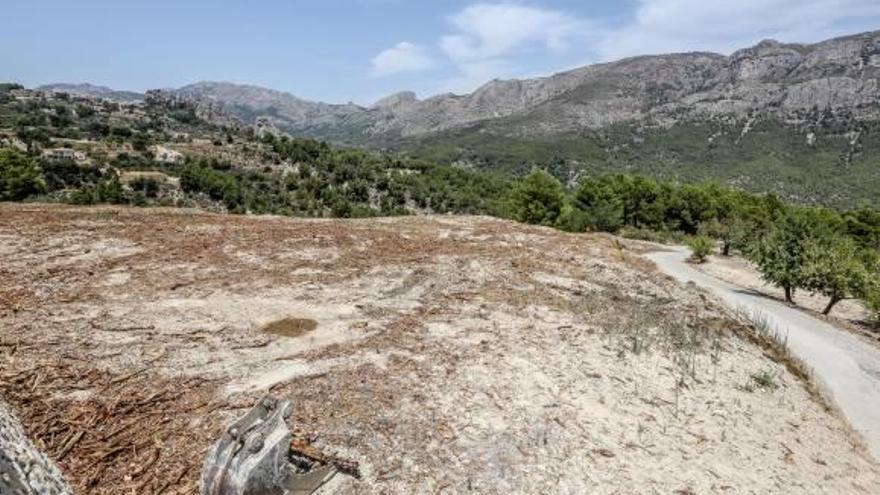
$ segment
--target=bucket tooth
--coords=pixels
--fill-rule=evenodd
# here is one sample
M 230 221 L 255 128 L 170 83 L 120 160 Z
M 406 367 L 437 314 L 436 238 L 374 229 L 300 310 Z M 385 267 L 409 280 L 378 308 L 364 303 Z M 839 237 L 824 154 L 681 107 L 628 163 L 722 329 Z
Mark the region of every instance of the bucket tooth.
M 290 401 L 269 396 L 261 400 L 246 414 L 227 428 L 223 436 L 208 453 L 201 475 L 200 487 L 202 495 L 310 495 L 338 472 L 334 464 L 314 465 L 311 469 L 303 470 L 302 466 L 294 466 L 289 459 L 292 436 L 286 422 L 292 414 L 293 407 Z

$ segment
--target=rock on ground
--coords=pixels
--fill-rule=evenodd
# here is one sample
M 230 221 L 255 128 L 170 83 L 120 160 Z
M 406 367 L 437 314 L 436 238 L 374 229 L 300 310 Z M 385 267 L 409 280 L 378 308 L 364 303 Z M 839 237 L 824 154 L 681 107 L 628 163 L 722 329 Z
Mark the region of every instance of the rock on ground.
M 12 495 L 64 495 L 72 493 L 57 467 L 41 452 L 35 448 L 24 432 L 18 420 L 5 403 L 0 399 L 0 493 Z

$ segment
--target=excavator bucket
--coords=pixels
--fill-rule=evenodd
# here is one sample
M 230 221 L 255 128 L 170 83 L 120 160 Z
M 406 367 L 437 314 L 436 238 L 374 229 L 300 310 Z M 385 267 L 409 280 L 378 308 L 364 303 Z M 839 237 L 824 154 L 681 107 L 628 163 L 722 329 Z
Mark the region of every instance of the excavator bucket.
M 201 477 L 201 494 L 206 495 L 305 495 L 313 493 L 334 476 L 339 469 L 331 462 L 322 463 L 315 459 L 301 457 L 292 452 L 293 437 L 286 423 L 294 410 L 290 401 L 266 397 L 250 410 L 247 414 L 227 428 L 223 436 L 207 455 Z

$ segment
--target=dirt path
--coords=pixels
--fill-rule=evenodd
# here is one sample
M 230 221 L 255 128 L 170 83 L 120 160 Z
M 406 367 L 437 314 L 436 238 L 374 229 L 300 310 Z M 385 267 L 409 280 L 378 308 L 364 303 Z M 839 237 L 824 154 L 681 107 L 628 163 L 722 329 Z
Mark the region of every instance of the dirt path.
M 862 435 L 875 457 L 880 457 L 880 359 L 880 350 L 860 340 L 853 335 L 842 331 L 799 310 L 788 306 L 754 291 L 725 282 L 693 268 L 685 262 L 689 252 L 686 248 L 676 248 L 671 251 L 654 252 L 647 255 L 662 271 L 683 282 L 693 282 L 717 295 L 734 309 L 746 309 L 749 313 L 766 319 L 770 325 L 786 338 L 793 353 L 811 367 L 817 379 L 832 395 L 835 401 L 856 430 Z

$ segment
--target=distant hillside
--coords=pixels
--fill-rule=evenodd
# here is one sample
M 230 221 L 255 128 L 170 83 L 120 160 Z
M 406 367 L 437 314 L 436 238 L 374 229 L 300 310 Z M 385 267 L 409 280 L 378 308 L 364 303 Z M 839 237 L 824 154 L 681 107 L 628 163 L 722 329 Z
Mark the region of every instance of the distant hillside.
M 603 170 L 637 171 L 680 180 L 714 179 L 753 190 L 774 190 L 795 200 L 831 203 L 849 202 L 875 197 L 880 185 L 876 164 L 880 157 L 880 32 L 871 32 L 810 44 L 786 44 L 769 40 L 731 54 L 691 53 L 639 57 L 584 67 L 541 79 L 493 81 L 467 95 L 444 94 L 419 101 L 410 91 L 392 95 L 367 108 L 353 104 L 337 105 L 302 100 L 288 93 L 227 83 L 199 83 L 176 91 L 182 98 L 211 102 L 248 123 L 260 118 L 291 134 L 327 140 L 335 143 L 401 150 L 416 156 L 484 168 L 521 172 L 536 165 L 548 167 L 564 180 Z
M 208 99 L 232 106 L 243 119 L 261 116 L 276 118 L 281 128 L 294 133 L 325 128 L 332 134 L 341 134 L 339 128 L 348 128 L 351 139 L 375 140 L 385 136 L 421 136 L 477 125 L 500 135 L 520 137 L 541 137 L 600 129 L 617 123 L 638 122 L 646 126 L 665 127 L 688 121 L 725 121 L 772 117 L 798 124 L 816 120 L 815 110 L 844 112 L 851 121 L 876 120 L 880 114 L 880 31 L 834 39 L 811 45 L 785 44 L 770 40 L 727 56 L 710 53 L 691 53 L 637 57 L 581 68 L 538 79 L 492 81 L 468 95 L 444 94 L 419 101 L 412 92 L 403 92 L 386 98 L 367 108 L 352 104 L 338 105 L 306 101 L 287 93 L 251 86 L 204 82 L 178 89 L 178 94 L 197 99 Z
M 265 118 L 277 127 L 296 136 L 314 137 L 341 143 L 352 142 L 351 136 L 366 132 L 370 124 L 365 108 L 352 104 L 339 105 L 303 100 L 285 92 L 249 85 L 240 85 L 222 82 L 199 82 L 170 92 L 181 99 L 199 102 L 209 102 L 216 105 L 247 123 L 255 123 L 258 118 Z
M 209 101 L 189 102 L 165 91 L 148 91 L 143 101 L 125 105 L 102 98 L 58 92 L 29 90 L 18 85 L 0 83 L 0 201 L 37 200 L 84 204 L 103 203 L 197 207 L 219 211 L 280 214 L 319 217 L 359 217 L 421 213 L 498 213 L 511 181 L 494 174 L 425 162 L 392 154 L 356 149 L 337 149 L 315 140 L 290 138 L 268 125 L 243 125 Z
M 787 44 L 769 40 L 731 54 L 689 53 L 638 57 L 584 67 L 540 79 L 492 81 L 468 95 L 445 94 L 419 100 L 413 92 L 399 92 L 368 106 L 307 101 L 281 91 L 222 82 L 202 82 L 167 92 L 178 100 L 193 102 L 215 114 L 235 117 L 243 122 L 280 129 L 295 136 L 315 138 L 337 144 L 397 150 L 418 157 L 467 166 L 518 173 L 536 166 L 548 168 L 564 181 L 600 171 L 632 171 L 684 181 L 713 179 L 755 191 L 775 191 L 794 200 L 848 205 L 863 200 L 877 201 L 880 183 L 880 75 L 880 35 L 880 30 L 812 44 Z M 94 96 L 120 93 L 96 86 L 63 86 L 67 92 L 75 88 Z
M 42 91 L 66 93 L 77 96 L 99 98 L 121 102 L 137 102 L 144 100 L 144 95 L 136 92 L 115 90 L 104 86 L 98 86 L 86 83 L 80 84 L 57 83 L 40 86 L 37 89 Z

